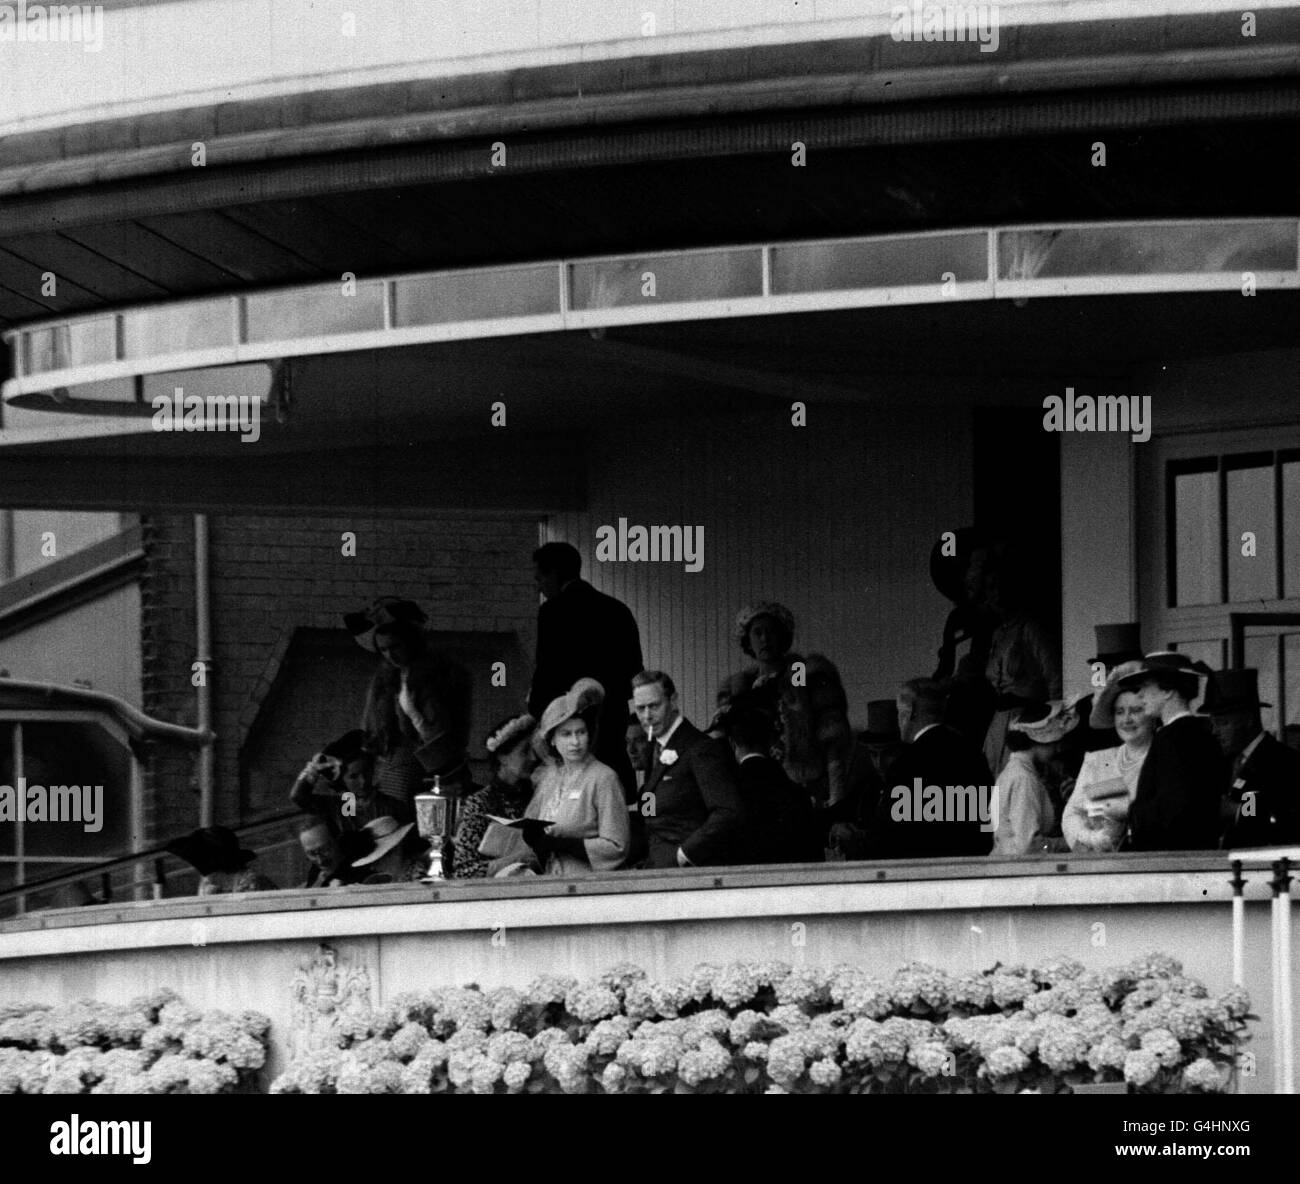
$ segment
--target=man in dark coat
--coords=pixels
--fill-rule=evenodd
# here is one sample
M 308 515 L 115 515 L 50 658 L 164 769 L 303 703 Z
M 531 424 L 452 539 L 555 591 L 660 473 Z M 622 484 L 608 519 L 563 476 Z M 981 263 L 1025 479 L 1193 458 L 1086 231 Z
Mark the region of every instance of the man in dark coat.
M 741 695 L 722 718 L 722 726 L 738 764 L 737 778 L 749 825 L 752 858 L 754 862 L 820 862 L 823 858 L 823 849 L 818 836 L 818 827 L 810 795 L 787 776 L 781 764 L 769 755 L 775 736 L 770 716 Z
M 868 851 L 870 858 L 918 858 L 987 855 L 991 849 L 996 817 L 981 818 L 978 808 L 969 808 L 969 804 L 991 801 L 993 779 L 981 751 L 969 739 L 944 722 L 948 705 L 948 686 L 935 680 L 917 679 L 904 684 L 898 698 L 899 729 L 907 743 L 889 770 L 888 783 L 877 805 Z M 916 815 L 914 785 L 937 786 L 943 791 L 946 816 L 949 785 L 975 791 L 962 796 L 962 816 L 927 820 Z
M 638 628 L 631 611 L 619 600 L 598 591 L 580 577 L 581 556 L 569 543 L 553 542 L 540 547 L 533 556 L 538 589 L 546 600 L 539 610 L 536 664 L 528 704 L 530 714 L 539 719 L 553 700 L 567 693 L 579 678 L 588 677 L 599 682 L 605 691 L 593 755 L 618 773 L 629 805 L 636 800 L 636 782 L 625 745 L 632 677 L 644 668 Z
M 649 866 L 654 868 L 743 863 L 750 858 L 746 813 L 737 785 L 731 756 L 723 744 L 695 728 L 681 715 L 672 678 L 660 671 L 645 671 L 633 678 L 633 699 L 637 716 L 651 741 L 651 765 L 639 798 L 649 837 Z
M 1293 845 L 1300 841 L 1300 755 L 1271 736 L 1262 727 L 1260 709 L 1271 705 L 1259 702 L 1257 670 L 1246 668 L 1211 673 L 1203 710 L 1210 716 L 1213 733 L 1230 765 L 1231 783 L 1224 803 L 1225 845 L 1229 848 Z
M 1204 718 L 1193 715 L 1189 705 L 1199 692 L 1198 675 L 1210 673 L 1204 666 L 1175 651 L 1148 654 L 1137 672 L 1121 680 L 1120 686 L 1137 692 L 1147 714 L 1161 722 L 1140 773 L 1136 793 L 1129 814 L 1130 835 L 1129 848 L 1135 850 L 1202 850 L 1218 848 L 1221 828 L 1220 807 L 1228 787 L 1228 765 Z

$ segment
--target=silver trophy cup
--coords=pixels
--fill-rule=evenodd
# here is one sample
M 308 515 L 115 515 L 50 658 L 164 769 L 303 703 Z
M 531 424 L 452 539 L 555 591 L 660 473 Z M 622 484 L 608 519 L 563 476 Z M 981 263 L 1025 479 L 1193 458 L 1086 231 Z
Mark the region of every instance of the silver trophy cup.
M 421 882 L 436 882 L 449 878 L 445 860 L 449 858 L 451 843 L 455 826 L 455 799 L 441 788 L 439 777 L 435 775 L 433 784 L 429 791 L 415 796 L 414 800 L 418 833 L 429 842 L 428 868 Z

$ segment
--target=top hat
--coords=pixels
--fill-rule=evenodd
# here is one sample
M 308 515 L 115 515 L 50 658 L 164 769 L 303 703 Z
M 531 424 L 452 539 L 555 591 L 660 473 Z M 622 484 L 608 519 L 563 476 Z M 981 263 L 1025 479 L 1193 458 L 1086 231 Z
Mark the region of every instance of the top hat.
M 401 824 L 392 816 L 381 816 L 367 823 L 362 829 L 370 835 L 374 842 L 374 847 L 366 854 L 352 861 L 352 867 L 361 867 L 376 862 L 399 844 L 413 828 L 414 823 Z
M 231 872 L 240 870 L 257 857 L 255 852 L 241 848 L 237 837 L 233 831 L 220 825 L 199 829 L 168 843 L 165 849 L 190 863 L 201 875 L 208 875 L 214 872 Z
M 605 693 L 603 686 L 593 678 L 580 678 L 567 693 L 554 699 L 543 712 L 533 739 L 534 749 L 543 760 L 553 763 L 553 758 L 547 748 L 550 736 L 563 723 L 592 707 L 598 706 L 604 701 Z
M 1097 655 L 1089 659 L 1090 663 L 1101 662 L 1110 668 L 1121 663 L 1143 658 L 1140 640 L 1140 627 L 1139 623 L 1127 623 L 1098 625 L 1094 626 Z
M 358 644 L 372 652 L 376 651 L 375 634 L 380 630 L 396 624 L 423 625 L 428 618 L 413 601 L 391 596 L 376 598 L 364 611 L 344 614 L 344 623 Z
M 868 701 L 867 708 L 867 728 L 859 735 L 862 742 L 882 744 L 901 741 L 896 700 L 892 699 Z
M 1255 668 L 1240 668 L 1210 672 L 1201 712 L 1209 714 L 1224 714 L 1240 710 L 1255 710 L 1273 705 L 1259 701 L 1258 672 Z

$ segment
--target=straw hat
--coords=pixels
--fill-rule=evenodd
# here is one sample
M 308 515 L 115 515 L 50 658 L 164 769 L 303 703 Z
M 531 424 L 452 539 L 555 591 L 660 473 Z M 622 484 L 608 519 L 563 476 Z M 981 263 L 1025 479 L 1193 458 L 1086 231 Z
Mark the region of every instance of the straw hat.
M 369 833 L 375 844 L 374 849 L 365 855 L 353 861 L 352 867 L 362 867 L 377 861 L 401 843 L 413 827 L 414 823 L 401 824 L 392 816 L 381 816 L 365 824 L 362 830 Z

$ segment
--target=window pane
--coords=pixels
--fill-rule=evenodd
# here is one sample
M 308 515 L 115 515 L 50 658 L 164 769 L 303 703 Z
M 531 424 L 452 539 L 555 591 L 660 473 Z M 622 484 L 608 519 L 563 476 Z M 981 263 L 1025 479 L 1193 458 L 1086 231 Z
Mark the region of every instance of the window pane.
M 121 528 L 119 514 L 68 511 L 14 510 L 13 518 L 14 575 L 18 577 L 115 535 Z
M 1286 725 L 1300 727 L 1300 633 L 1292 633 L 1283 637 L 1285 671 L 1286 669 L 1285 694 L 1282 705 Z
M 1282 487 L 1284 595 L 1289 598 L 1300 597 L 1300 460 L 1282 464 Z
M 1220 580 L 1220 544 L 1218 490 L 1218 472 L 1177 474 L 1174 481 L 1175 531 L 1175 571 L 1177 606 L 1221 603 Z
M 639 259 L 605 260 L 574 264 L 571 268 L 572 308 L 581 310 L 722 299 L 762 295 L 761 252 L 755 249 L 675 255 L 648 256 Z M 647 272 L 654 276 L 654 296 L 646 295 Z
M 952 273 L 957 283 L 987 280 L 987 238 L 982 233 L 925 237 L 903 241 L 798 244 L 773 248 L 772 293 L 780 293 L 932 285 L 938 290 L 944 282 L 945 273 Z
M 1224 668 L 1226 660 L 1226 641 L 1222 639 L 1208 639 L 1204 640 L 1186 641 L 1174 643 L 1171 648 L 1176 651 L 1187 655 L 1194 660 L 1203 662 L 1211 669 L 1218 670 Z
M 560 272 L 558 266 L 548 265 L 543 267 L 433 276 L 417 279 L 396 281 L 394 302 L 394 324 L 399 327 L 497 318 L 560 313 Z
M 1116 275 L 1219 274 L 1224 272 L 1290 270 L 1296 267 L 1295 223 L 1263 222 L 1217 226 L 1106 226 L 1006 233 L 999 237 L 999 275 L 1014 280 Z
M 1264 728 L 1271 731 L 1275 726 L 1277 718 L 1276 706 L 1279 702 L 1279 676 L 1278 659 L 1279 639 L 1277 635 L 1261 636 L 1247 635 L 1244 639 L 1244 665 L 1257 669 L 1260 700 L 1275 706 L 1261 709 L 1261 720 Z
M 231 299 L 222 299 L 188 304 L 177 307 L 158 307 L 124 314 L 124 344 L 126 358 L 147 357 L 230 345 L 234 344 Z
M 1233 602 L 1276 599 L 1276 524 L 1274 504 L 1274 467 L 1271 465 L 1227 470 L 1228 601 Z M 1255 537 L 1254 555 L 1243 554 L 1250 540 L 1242 537 L 1248 532 Z
M 274 341 L 380 329 L 383 325 L 383 291 L 380 282 L 358 283 L 354 295 L 343 295 L 341 285 L 330 285 L 249 296 L 247 300 L 247 341 L 252 342 Z

